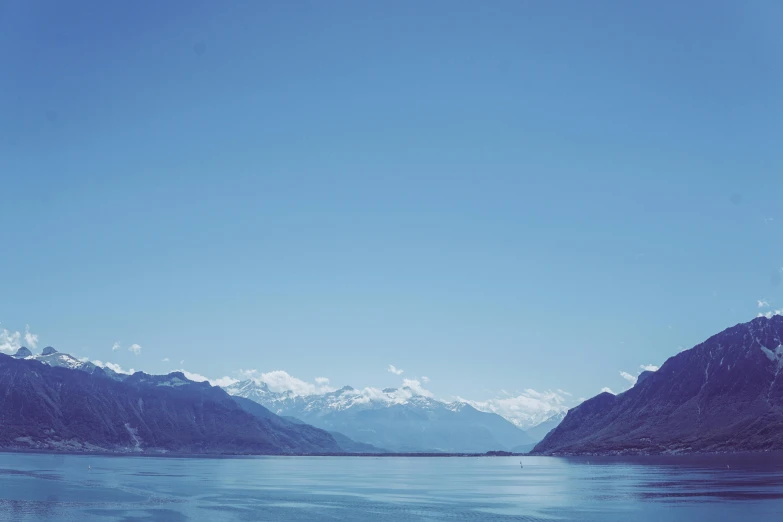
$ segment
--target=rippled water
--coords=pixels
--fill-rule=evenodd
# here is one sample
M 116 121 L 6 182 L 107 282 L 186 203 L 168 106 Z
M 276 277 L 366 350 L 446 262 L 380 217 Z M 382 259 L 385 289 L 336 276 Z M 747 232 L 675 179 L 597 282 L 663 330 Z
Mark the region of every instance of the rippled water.
M 276 457 L 203 459 L 73 456 L 18 454 L 0 454 L 0 520 L 214 521 L 253 520 L 583 520 L 606 521 L 701 520 L 780 520 L 783 512 L 783 457 L 775 455 L 644 458 L 588 458 L 570 459 L 535 457 L 513 458 Z

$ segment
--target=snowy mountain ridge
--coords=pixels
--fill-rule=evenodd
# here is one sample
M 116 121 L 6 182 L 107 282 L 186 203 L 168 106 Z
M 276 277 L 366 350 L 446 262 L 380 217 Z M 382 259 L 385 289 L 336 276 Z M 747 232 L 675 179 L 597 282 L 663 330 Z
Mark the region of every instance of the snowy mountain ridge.
M 328 410 L 341 411 L 351 408 L 366 409 L 380 406 L 403 405 L 411 405 L 423 409 L 437 409 L 444 408 L 454 412 L 460 411 L 469 404 L 463 401 L 444 402 L 427 395 L 422 394 L 408 386 L 379 390 L 375 388 L 366 388 L 358 390 L 350 386 L 345 386 L 341 389 L 320 394 L 300 395 L 291 391 L 273 392 L 265 382 L 248 379 L 223 388 L 230 394 L 250 399 L 263 404 L 272 411 L 285 411 L 297 405 L 305 411 L 317 411 Z
M 290 391 L 273 392 L 267 382 L 252 379 L 238 382 L 224 388 L 229 394 L 253 400 L 279 415 L 294 418 L 323 429 L 344 433 L 354 440 L 395 451 L 483 452 L 493 450 L 505 450 L 524 444 L 529 444 L 534 441 L 527 433 L 506 419 L 494 413 L 480 411 L 463 401 L 444 402 L 432 397 L 428 391 L 410 386 L 383 389 L 367 388 L 359 390 L 346 386 L 338 390 L 306 395 L 297 394 Z

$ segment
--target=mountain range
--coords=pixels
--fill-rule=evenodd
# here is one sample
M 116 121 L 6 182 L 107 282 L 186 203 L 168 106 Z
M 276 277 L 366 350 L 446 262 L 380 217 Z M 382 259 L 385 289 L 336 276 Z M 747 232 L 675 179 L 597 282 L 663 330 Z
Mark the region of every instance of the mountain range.
M 601 393 L 525 432 L 499 415 L 479 411 L 464 402 L 445 403 L 408 387 L 358 391 L 348 386 L 328 393 L 308 396 L 272 391 L 266 383 L 256 380 L 242 381 L 222 389 L 203 382 L 190 381 L 181 371 L 159 376 L 136 372 L 129 376 L 47 347 L 38 355 L 23 347 L 14 356 L 0 355 L 0 448 L 73 451 L 289 454 L 325 453 L 448 452 L 526 451 L 546 455 L 662 454 L 783 450 L 783 316 L 771 316 L 733 326 L 699 344 L 668 359 L 658 370 L 641 372 L 634 386 L 621 394 Z
M 463 402 L 445 403 L 417 393 L 408 387 L 398 389 L 388 388 L 371 396 L 347 386 L 339 390 L 319 395 L 300 396 L 290 392 L 272 392 L 264 382 L 242 381 L 225 389 L 240 408 L 268 424 L 274 419 L 274 428 L 281 429 L 283 423 L 286 429 L 312 425 L 325 431 L 338 446 L 327 443 L 320 446 L 294 445 L 284 446 L 280 451 L 377 453 L 386 451 L 401 452 L 481 452 L 531 447 L 538 440 L 497 414 L 482 412 Z M 209 385 L 190 381 L 181 373 L 177 372 L 164 376 L 151 376 L 139 371 L 132 374 L 119 373 L 100 363 L 96 364 L 47 347 L 37 356 L 24 346 L 13 355 L 14 360 L 42 364 L 53 369 L 70 371 L 138 390 L 139 385 L 154 383 L 156 388 L 189 388 Z M 58 448 L 62 440 L 36 436 L 29 441 L 22 436 L 21 443 L 41 448 Z M 148 450 L 183 451 L 199 451 L 185 446 L 149 444 L 152 432 L 145 432 L 143 439 Z M 131 448 L 121 432 L 119 438 L 112 436 L 99 441 L 103 449 Z M 94 397 L 86 395 L 86 405 Z M 82 441 L 89 446 L 95 441 Z M 28 398 L 35 399 L 35 394 L 31 393 Z
M 41 354 L 35 355 L 28 348 L 23 346 L 12 356 L 16 359 L 22 359 L 38 361 L 52 367 L 56 367 L 82 371 L 90 374 L 98 372 L 114 380 L 120 381 L 125 379 L 127 375 L 118 373 L 107 367 L 100 367 L 93 363 L 85 360 L 78 359 L 69 354 L 59 352 L 49 345 L 43 349 Z
M 532 436 L 497 414 L 482 412 L 463 402 L 446 403 L 417 394 L 409 388 L 395 389 L 390 388 L 371 398 L 347 386 L 334 392 L 319 395 L 301 396 L 288 392 L 271 392 L 266 384 L 248 380 L 225 388 L 232 395 L 250 399 L 273 410 L 282 416 L 301 421 L 329 430 L 332 435 L 345 440 L 344 444 L 362 452 L 381 451 L 378 446 L 399 452 L 476 452 L 529 448 L 543 437 L 534 426 Z M 78 370 L 89 373 L 99 372 L 114 380 L 123 381 L 129 376 L 58 351 L 52 347 L 45 347 L 41 354 L 35 355 L 23 346 L 13 357 L 41 362 L 50 366 Z M 546 427 L 550 423 L 555 416 L 543 423 Z
M 668 359 L 656 372 L 642 372 L 633 388 L 617 395 L 604 392 L 571 409 L 560 424 L 545 437 L 532 451 L 537 454 L 554 455 L 589 454 L 651 454 L 708 452 L 769 451 L 783 449 L 783 324 L 783 316 L 759 317 L 749 322 L 731 327 L 699 344 Z
M 227 393 L 257 402 L 278 415 L 292 417 L 328 431 L 341 433 L 356 441 L 397 452 L 484 452 L 494 450 L 508 450 L 521 445 L 528 446 L 538 441 L 498 414 L 482 412 L 463 402 L 445 403 L 417 393 L 409 387 L 385 389 L 371 395 L 347 386 L 329 393 L 304 396 L 286 392 L 273 392 L 265 382 L 246 380 L 226 387 Z
M 46 350 L 38 359 L 23 350 L 12 357 L 0 353 L 0 448 L 69 451 L 141 452 L 289 454 L 308 453 L 340 453 L 345 451 L 329 433 L 311 426 L 283 419 L 258 406 L 250 413 L 220 388 L 188 380 L 179 372 L 157 377 L 139 371 L 118 381 L 98 366 L 72 365 L 70 359 L 60 357 L 54 350 Z

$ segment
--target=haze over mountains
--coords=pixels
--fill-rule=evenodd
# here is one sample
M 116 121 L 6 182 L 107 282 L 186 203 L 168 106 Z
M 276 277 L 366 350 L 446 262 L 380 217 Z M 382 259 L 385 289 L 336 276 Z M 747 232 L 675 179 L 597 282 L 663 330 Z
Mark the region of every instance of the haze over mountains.
M 520 445 L 530 444 L 537 440 L 504 418 L 493 413 L 481 412 L 463 402 L 444 403 L 433 398 L 421 395 L 409 387 L 385 389 L 372 396 L 347 386 L 333 392 L 306 396 L 271 391 L 266 383 L 246 380 L 224 388 L 228 393 L 255 401 L 282 416 L 290 416 L 326 430 L 340 432 L 355 440 L 397 452 L 486 452 L 492 449 L 509 450 Z
M 560 412 L 553 415 L 543 422 L 532 427 L 525 431 L 530 435 L 530 437 L 536 441 L 542 440 L 548 433 L 559 425 L 566 416 L 567 412 Z
M 642 373 L 633 388 L 621 394 L 602 393 L 570 410 L 563 421 L 535 447 L 534 453 L 553 455 L 578 454 L 626 454 L 758 451 L 783 450 L 783 315 L 769 315 L 731 327 L 699 344 L 668 359 L 657 371 Z

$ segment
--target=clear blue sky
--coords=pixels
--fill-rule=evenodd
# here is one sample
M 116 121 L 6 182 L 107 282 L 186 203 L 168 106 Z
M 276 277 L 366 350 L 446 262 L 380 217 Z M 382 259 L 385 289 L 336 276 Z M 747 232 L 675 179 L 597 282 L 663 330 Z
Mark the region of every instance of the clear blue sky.
M 758 299 L 783 309 L 783 4 L 777 1 L 710 2 L 131 2 L 0 1 L 0 228 L 4 252 L 0 260 L 0 322 L 11 331 L 30 325 L 42 345 L 157 373 L 180 367 L 215 378 L 245 368 L 286 371 L 305 380 L 326 375 L 334 385 L 386 386 L 400 383 L 386 366 L 404 368 L 403 377 L 427 376 L 436 395 L 487 399 L 503 391 L 560 389 L 590 397 L 604 386 L 623 389 L 621 370 L 636 373 L 640 364 L 657 363 L 729 326 L 755 317 Z M 138 356 L 125 349 L 134 342 L 143 347 Z

